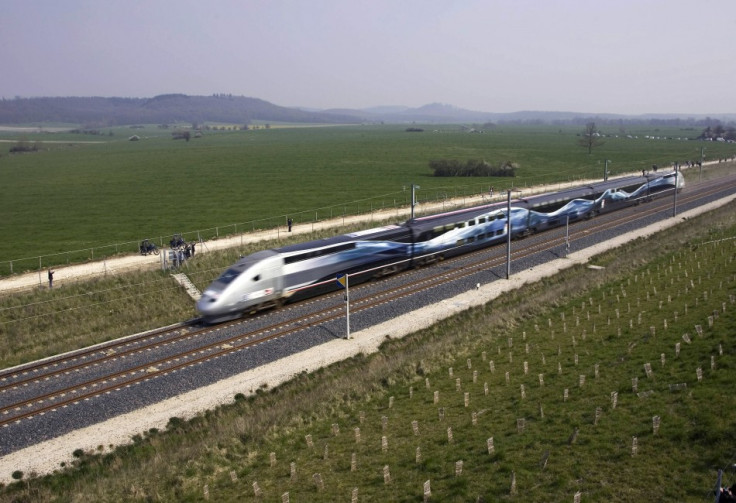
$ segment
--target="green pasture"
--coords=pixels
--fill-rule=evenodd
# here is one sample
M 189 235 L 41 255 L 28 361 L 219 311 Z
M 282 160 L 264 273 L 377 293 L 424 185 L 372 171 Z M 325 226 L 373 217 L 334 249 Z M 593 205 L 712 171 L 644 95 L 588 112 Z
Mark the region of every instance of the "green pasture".
M 581 128 L 550 126 L 502 126 L 480 133 L 471 133 L 455 125 L 425 125 L 422 133 L 405 132 L 405 125 L 359 125 L 326 127 L 276 127 L 245 131 L 207 131 L 201 139 L 171 140 L 171 131 L 149 126 L 138 130 L 127 127 L 102 129 L 100 136 L 63 133 L 0 133 L 0 139 L 40 142 L 38 152 L 11 155 L 6 152 L 14 143 L 0 143 L 0 275 L 135 251 L 141 238 L 150 238 L 162 245 L 175 233 L 183 232 L 188 240 L 283 225 L 288 215 L 298 223 L 408 204 L 410 184 L 419 184 L 419 201 L 484 193 L 492 186 L 498 189 L 602 176 L 605 158 L 612 174 L 649 169 L 651 165 L 670 166 L 673 161 L 699 160 L 701 146 L 705 146 L 706 160 L 735 154 L 735 145 L 677 140 L 700 133 L 692 130 L 668 129 L 636 130 L 636 138 L 627 138 L 619 131 L 605 131 L 613 136 L 589 155 L 577 142 Z M 429 159 L 461 159 L 481 158 L 493 163 L 509 160 L 519 164 L 517 178 L 434 178 L 428 167 Z M 644 134 L 658 135 L 669 139 L 645 140 Z M 127 141 L 135 133 L 141 141 Z

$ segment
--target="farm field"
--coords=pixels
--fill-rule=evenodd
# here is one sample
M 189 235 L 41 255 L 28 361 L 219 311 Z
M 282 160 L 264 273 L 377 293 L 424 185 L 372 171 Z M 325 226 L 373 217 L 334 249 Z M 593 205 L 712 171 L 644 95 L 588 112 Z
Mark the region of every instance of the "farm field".
M 651 165 L 670 166 L 673 161 L 698 160 L 703 143 L 681 139 L 687 136 L 696 137 L 700 131 L 675 129 L 630 129 L 631 139 L 617 131 L 601 130 L 614 136 L 590 155 L 576 143 L 582 128 L 567 126 L 500 126 L 481 133 L 470 133 L 455 125 L 426 125 L 421 133 L 405 132 L 406 126 L 389 125 L 321 127 L 275 127 L 244 131 L 211 131 L 189 141 L 171 139 L 171 131 L 151 126 L 142 129 L 114 128 L 97 135 L 0 132 L 0 140 L 46 141 L 37 152 L 18 154 L 0 153 L 0 172 L 3 182 L 0 191 L 0 275 L 135 251 L 140 240 L 150 237 L 161 246 L 175 233 L 182 233 L 190 240 L 285 224 L 287 215 L 299 223 L 408 203 L 411 183 L 419 185 L 418 201 L 486 193 L 491 186 L 500 189 L 602 176 L 605 158 L 612 174 L 649 169 Z M 435 178 L 427 165 L 431 159 L 484 159 L 494 164 L 509 160 L 519 165 L 516 178 Z M 706 145 L 705 160 L 733 156 L 736 146 L 711 142 Z M 132 134 L 140 136 L 140 141 L 127 141 Z M 659 140 L 643 138 L 649 135 L 660 136 Z
M 279 501 L 287 491 L 291 501 L 336 501 L 350 498 L 357 488 L 359 501 L 421 501 L 427 480 L 434 501 L 571 501 L 577 493 L 583 501 L 642 501 L 651 499 L 653 486 L 662 501 L 710 501 L 717 468 L 727 468 L 736 453 L 733 383 L 736 376 L 734 329 L 736 306 L 736 217 L 730 208 L 722 208 L 657 235 L 657 247 L 641 239 L 593 260 L 604 269 L 575 268 L 400 340 L 386 342 L 380 353 L 339 363 L 271 390 L 263 389 L 251 397 L 237 396 L 234 404 L 201 414 L 190 422 L 172 417 L 167 431 L 149 431 L 135 437 L 133 444 L 108 454 L 77 452 L 74 467 L 47 478 L 16 474 L 22 481 L 0 490 L 0 500 L 195 501 Z M 733 474 L 727 472 L 724 483 L 733 484 Z

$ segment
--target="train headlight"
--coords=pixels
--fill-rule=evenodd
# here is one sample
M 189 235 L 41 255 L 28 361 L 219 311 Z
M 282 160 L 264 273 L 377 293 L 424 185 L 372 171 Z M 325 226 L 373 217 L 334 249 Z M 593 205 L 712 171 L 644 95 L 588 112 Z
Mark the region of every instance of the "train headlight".
M 220 292 L 211 290 L 206 290 L 202 295 L 208 298 L 210 302 L 213 302 L 217 300 L 220 296 Z

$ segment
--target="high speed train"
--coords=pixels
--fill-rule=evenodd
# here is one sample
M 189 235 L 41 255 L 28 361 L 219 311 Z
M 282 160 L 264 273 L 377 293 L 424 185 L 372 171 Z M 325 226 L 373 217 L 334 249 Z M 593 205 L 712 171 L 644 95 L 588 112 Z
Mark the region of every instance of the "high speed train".
M 412 219 L 401 224 L 390 225 L 258 252 L 244 257 L 231 266 L 209 285 L 195 306 L 205 322 L 216 323 L 239 317 L 245 313 L 279 305 L 285 302 L 314 295 L 337 287 L 335 280 L 337 274 L 350 274 L 350 284 L 387 275 L 414 266 L 427 264 L 446 257 L 505 242 L 509 233 L 507 202 L 497 202 L 480 206 Z M 567 222 L 590 217 L 661 196 L 684 187 L 684 177 L 678 172 L 627 177 L 514 200 L 510 209 L 511 237 L 515 238 L 563 225 Z

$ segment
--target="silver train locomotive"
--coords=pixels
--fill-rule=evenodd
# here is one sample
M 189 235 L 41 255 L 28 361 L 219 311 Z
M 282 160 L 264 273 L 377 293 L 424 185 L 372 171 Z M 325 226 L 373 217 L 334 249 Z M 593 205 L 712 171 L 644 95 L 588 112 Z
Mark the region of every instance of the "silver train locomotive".
M 350 284 L 394 273 L 413 266 L 427 264 L 442 258 L 505 242 L 507 237 L 509 219 L 506 201 L 412 219 L 406 222 L 258 252 L 242 258 L 230 267 L 208 286 L 195 306 L 205 322 L 215 323 L 239 317 L 246 313 L 275 306 L 336 288 L 335 277 L 339 274 L 351 274 Z M 684 187 L 684 178 L 680 173 L 672 172 L 659 175 L 632 176 L 514 200 L 510 214 L 512 238 L 546 230 L 583 218 L 588 218 L 667 194 Z

